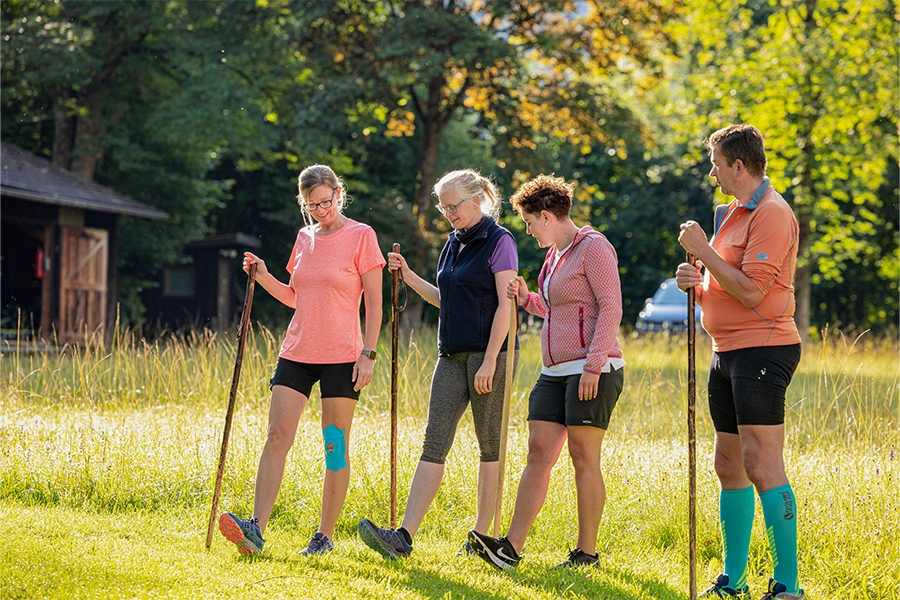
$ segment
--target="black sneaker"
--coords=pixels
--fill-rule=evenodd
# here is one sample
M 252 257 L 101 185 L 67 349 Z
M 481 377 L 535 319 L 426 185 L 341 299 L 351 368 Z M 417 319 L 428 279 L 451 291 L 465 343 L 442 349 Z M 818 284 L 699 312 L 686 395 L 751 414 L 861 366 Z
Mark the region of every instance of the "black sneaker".
M 555 567 L 557 569 L 584 566 L 595 566 L 599 563 L 598 554 L 590 555 L 584 552 L 580 548 L 571 549 L 567 560 Z
M 729 576 L 724 574 L 720 574 L 715 581 L 714 585 L 701 594 L 699 598 L 737 598 L 750 599 L 749 586 L 745 585 L 739 589 L 732 587 Z
M 471 547 L 475 554 L 497 569 L 504 570 L 512 570 L 517 566 L 521 558 L 506 537 L 496 538 L 481 534 L 473 530 L 468 533 L 468 540 Z
M 333 550 L 334 546 L 333 542 L 324 534 L 320 532 L 316 532 L 308 544 L 309 545 L 298 553 L 303 556 L 322 555 Z
M 476 554 L 470 543 L 467 540 L 459 549 L 456 554 L 458 556 L 470 556 Z
M 409 556 L 413 548 L 402 533 L 398 530 L 377 527 L 374 523 L 367 519 L 362 519 L 358 525 L 357 530 L 363 542 L 369 547 L 389 559 L 395 559 Z

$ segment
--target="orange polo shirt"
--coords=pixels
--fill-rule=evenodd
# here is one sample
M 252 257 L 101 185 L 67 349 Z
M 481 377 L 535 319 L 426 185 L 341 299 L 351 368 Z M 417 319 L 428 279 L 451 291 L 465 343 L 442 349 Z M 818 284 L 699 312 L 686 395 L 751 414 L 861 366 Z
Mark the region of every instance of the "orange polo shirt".
M 736 198 L 731 204 L 719 230 L 714 236 L 711 245 L 724 260 L 741 271 L 752 280 L 765 296 L 761 303 L 753 308 L 747 308 L 724 289 L 707 270 L 696 300 L 703 306 L 702 324 L 712 338 L 714 351 L 727 351 L 752 347 L 793 345 L 800 342 L 799 332 L 794 321 L 795 297 L 793 285 L 798 249 L 799 228 L 792 209 L 766 178 L 752 198 L 742 206 Z

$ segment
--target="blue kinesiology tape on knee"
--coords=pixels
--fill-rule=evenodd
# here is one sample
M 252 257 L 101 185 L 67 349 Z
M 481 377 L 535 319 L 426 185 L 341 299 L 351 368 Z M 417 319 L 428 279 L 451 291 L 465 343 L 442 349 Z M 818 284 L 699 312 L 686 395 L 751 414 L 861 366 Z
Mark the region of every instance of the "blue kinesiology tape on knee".
M 345 443 L 344 430 L 336 427 L 332 423 L 322 430 L 324 442 L 326 469 L 332 471 L 338 471 L 346 467 L 345 452 Z

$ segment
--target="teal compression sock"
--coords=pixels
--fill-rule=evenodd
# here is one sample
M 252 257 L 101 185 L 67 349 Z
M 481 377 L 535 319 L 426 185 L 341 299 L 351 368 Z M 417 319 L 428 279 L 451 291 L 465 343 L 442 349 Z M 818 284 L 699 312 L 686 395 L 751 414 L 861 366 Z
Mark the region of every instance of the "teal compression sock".
M 735 490 L 720 490 L 720 520 L 723 542 L 723 572 L 729 576 L 729 586 L 737 590 L 741 590 L 746 583 L 747 568 L 755 504 L 754 489 L 752 485 L 746 488 Z
M 796 517 L 796 501 L 790 484 L 786 484 L 759 494 L 765 521 L 768 540 L 774 568 L 774 579 L 785 585 L 788 591 L 793 593 L 798 590 L 797 532 Z

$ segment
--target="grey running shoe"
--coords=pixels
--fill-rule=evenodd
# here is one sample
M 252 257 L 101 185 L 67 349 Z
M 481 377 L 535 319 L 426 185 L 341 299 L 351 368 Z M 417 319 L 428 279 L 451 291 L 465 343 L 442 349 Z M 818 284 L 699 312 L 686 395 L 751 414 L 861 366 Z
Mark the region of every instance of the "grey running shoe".
M 715 581 L 713 586 L 700 595 L 700 598 L 733 598 L 750 599 L 749 586 L 745 585 L 739 590 L 730 586 L 730 580 L 728 575 L 720 574 Z
M 598 554 L 590 555 L 584 552 L 580 548 L 571 549 L 567 560 L 555 567 L 557 569 L 584 566 L 595 566 L 599 563 Z
M 255 554 L 261 552 L 265 540 L 262 538 L 257 519 L 244 520 L 231 513 L 223 513 L 219 520 L 219 529 L 223 536 L 229 541 L 237 545 L 238 551 L 242 554 Z
M 770 578 L 767 592 L 762 596 L 761 600 L 781 599 L 784 600 L 807 600 L 803 589 L 799 590 L 798 594 L 794 594 L 788 593 L 785 585 Z
M 517 566 L 521 558 L 506 537 L 496 538 L 481 534 L 473 530 L 468 533 L 468 541 L 475 554 L 497 569 L 504 570 L 512 570 Z
M 357 530 L 363 542 L 369 547 L 389 559 L 396 559 L 409 556 L 413 549 L 412 545 L 407 542 L 403 534 L 398 530 L 377 527 L 374 523 L 367 519 L 362 519 L 358 525 Z
M 470 544 L 467 540 L 456 553 L 457 556 L 470 556 L 475 554 L 475 552 Z
M 317 555 L 321 555 L 331 551 L 334 547 L 333 543 L 327 536 L 320 532 L 316 532 L 311 539 L 307 547 L 300 551 L 299 554 L 304 556 Z

